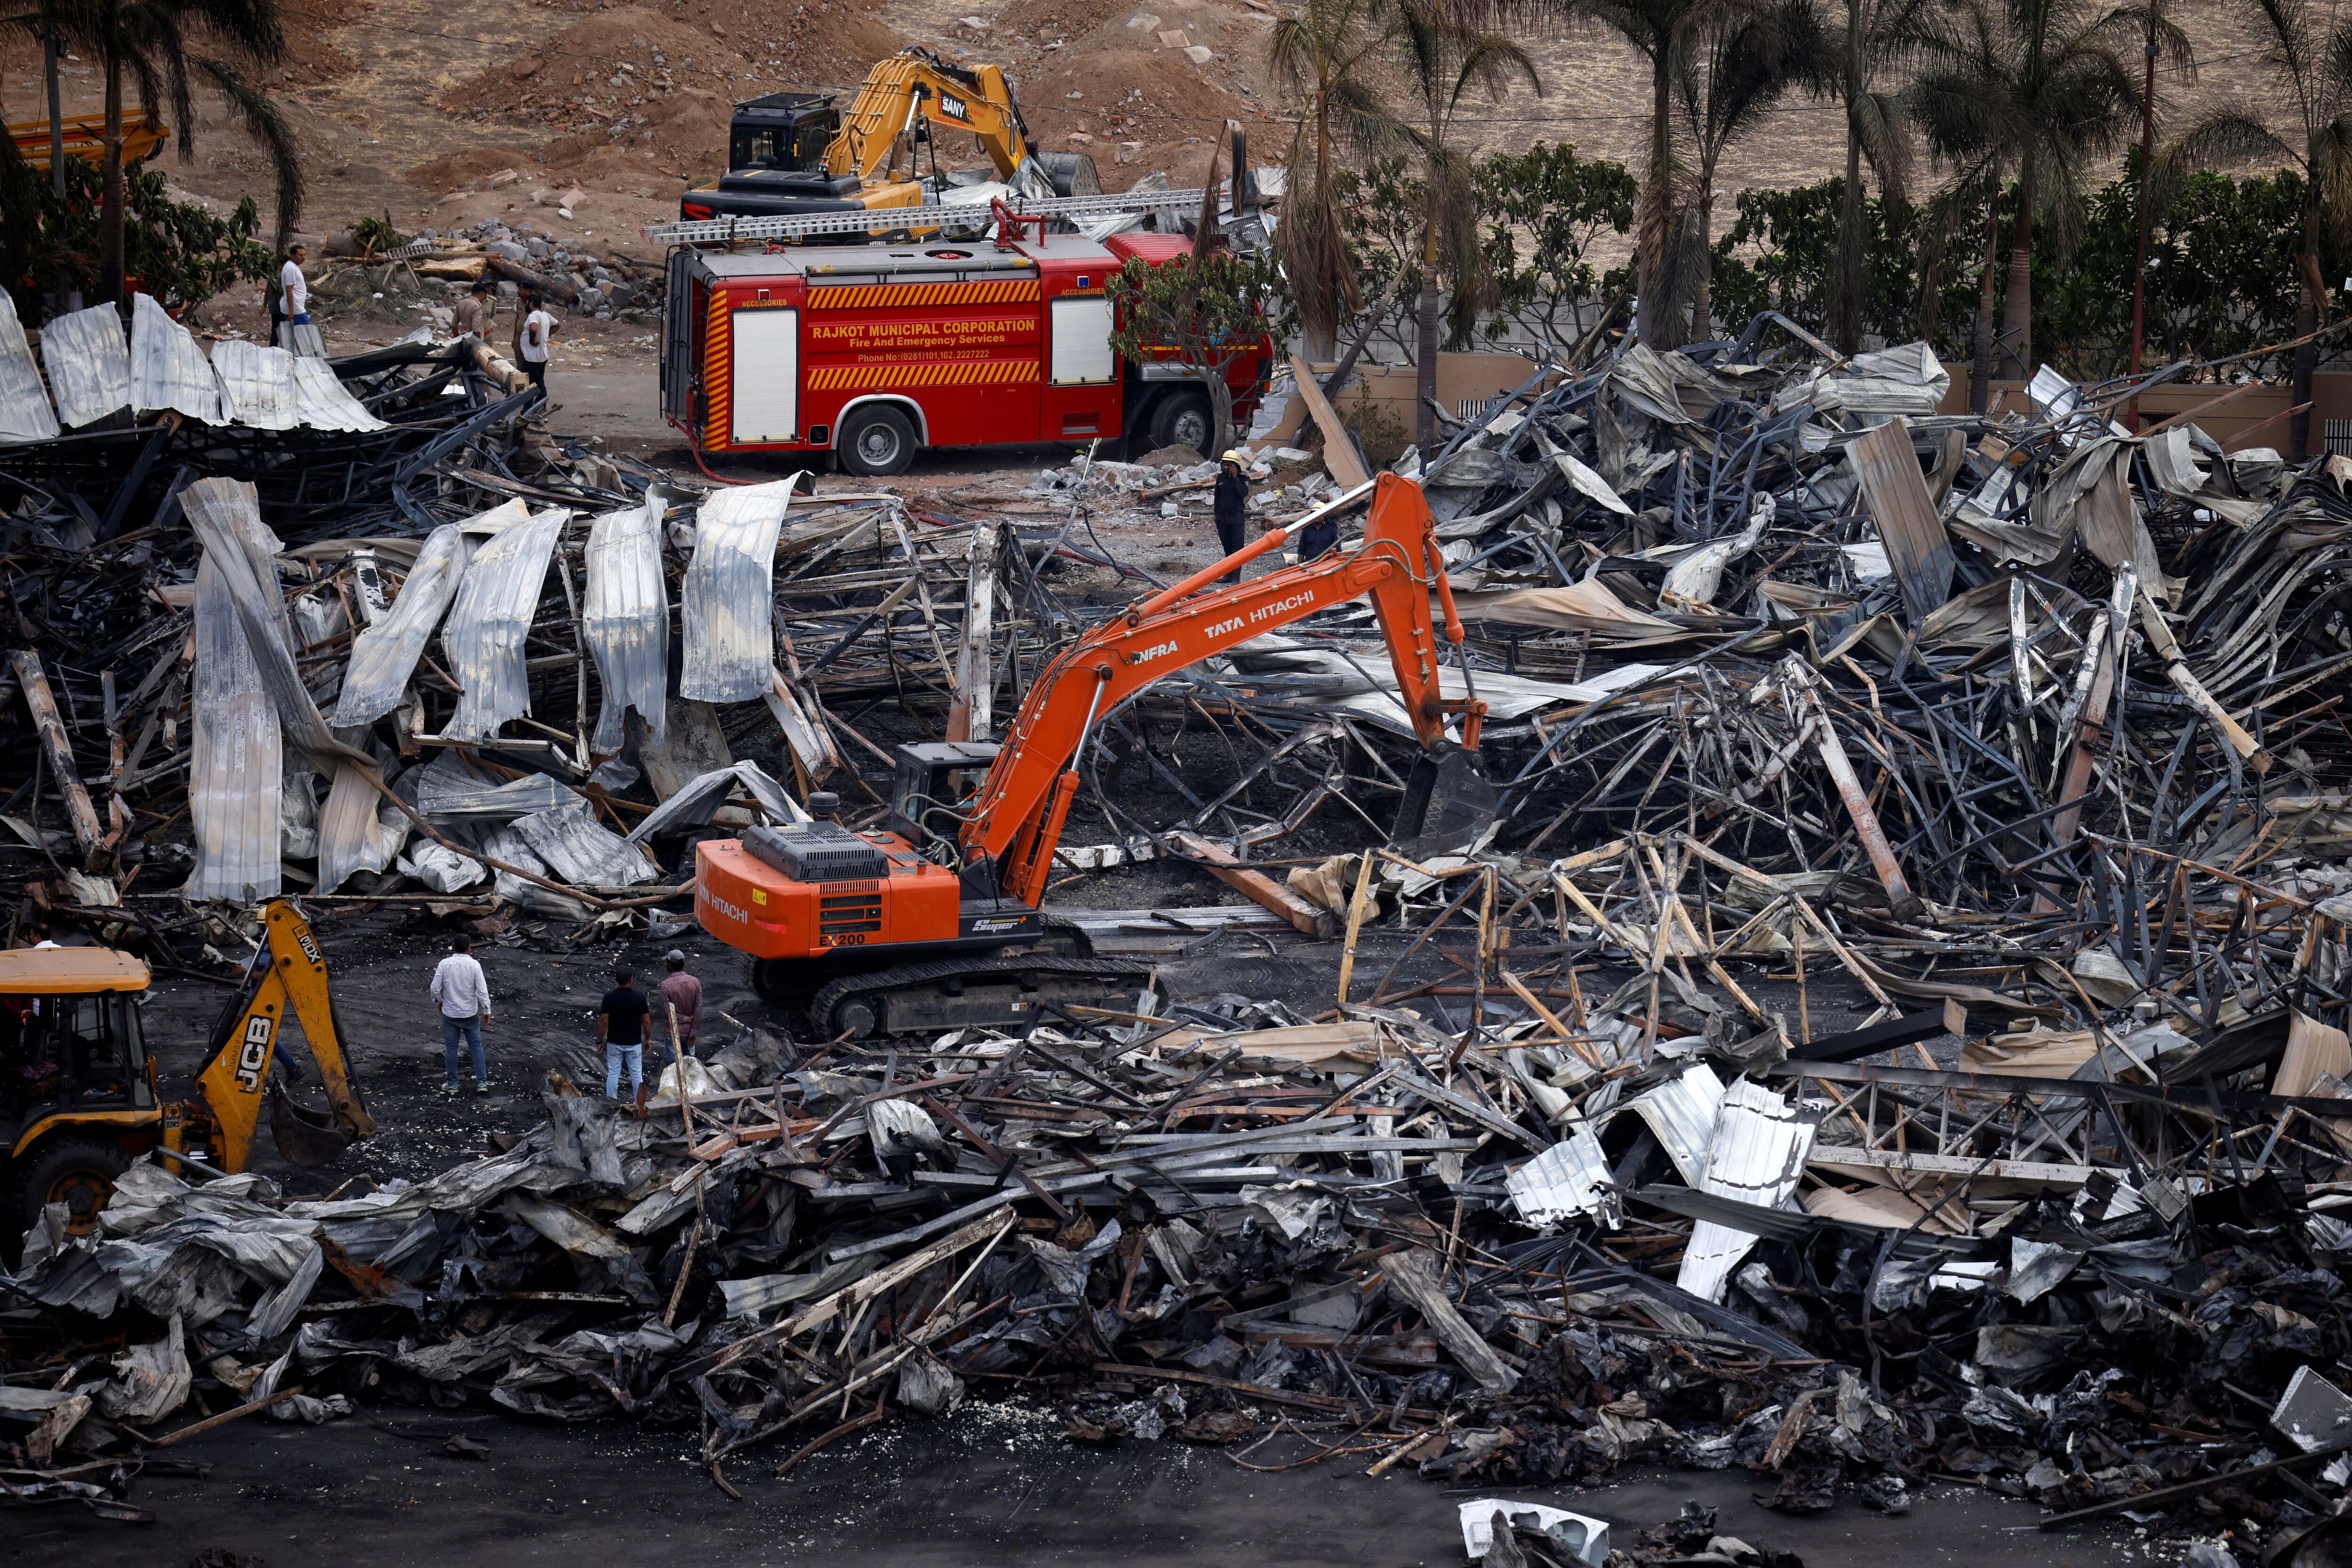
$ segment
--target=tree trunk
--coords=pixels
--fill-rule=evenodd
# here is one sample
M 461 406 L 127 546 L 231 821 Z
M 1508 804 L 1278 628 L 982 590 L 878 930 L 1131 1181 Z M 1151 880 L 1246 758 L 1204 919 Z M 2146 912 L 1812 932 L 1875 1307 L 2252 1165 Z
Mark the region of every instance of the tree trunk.
M 1301 279 L 1300 320 L 1304 357 L 1311 363 L 1328 363 L 1337 354 L 1338 328 L 1346 307 L 1344 280 L 1333 273 L 1319 278 Z M 1333 199 L 1328 120 L 1328 84 L 1318 84 L 1315 153 L 1316 199 L 1328 209 Z M 1328 222 L 1328 215 L 1307 218 L 1301 214 L 1304 222 Z
M 1649 159 L 1636 214 L 1637 291 L 1636 333 L 1640 341 L 1654 349 L 1679 347 L 1664 340 L 1674 335 L 1668 317 L 1673 302 L 1667 297 L 1668 252 L 1675 243 L 1671 157 L 1671 41 L 1660 38 L 1653 60 L 1653 97 Z
M 1696 258 L 1696 273 L 1693 300 L 1692 338 L 1696 342 L 1713 340 L 1711 287 L 1712 280 L 1712 169 L 1703 174 L 1696 208 L 1697 254 Z
M 2325 286 L 2317 267 L 2320 238 L 2317 183 L 2306 181 L 2302 254 L 2296 258 L 2301 279 L 2294 331 L 2299 339 L 2316 331 L 2325 315 Z M 2310 404 L 2318 350 L 2315 342 L 2305 342 L 2297 349 L 2293 359 L 2291 406 L 2304 409 L 2290 419 L 2288 431 L 2289 458 L 2298 463 L 2310 456 Z
M 2030 162 L 2021 172 L 2018 187 L 2018 204 L 2009 268 L 2008 290 L 2003 308 L 2001 365 L 2001 379 L 2025 382 L 2032 376 L 2031 316 L 2032 304 L 2031 273 L 2035 189 Z
M 58 61 L 60 44 L 55 30 L 44 35 L 44 61 L 48 107 L 51 188 L 62 214 L 66 189 L 63 144 L 60 74 Z M 53 313 L 67 312 L 71 289 L 70 274 L 61 265 L 55 277 L 55 299 Z
M 1227 377 L 1229 362 L 1220 361 L 1212 364 L 1204 385 L 1211 402 L 1213 429 L 1211 455 L 1217 455 L 1237 445 L 1237 434 L 1234 423 L 1234 402 L 1231 386 Z
M 1981 414 L 1989 409 L 1990 379 L 1994 350 L 1995 318 L 1994 310 L 1996 270 L 1999 250 L 1998 180 L 1993 181 L 1994 193 L 1989 200 L 1984 237 L 1986 250 L 1981 275 L 1979 303 L 1977 315 L 1970 382 L 1969 412 Z
M 1437 277 L 1436 199 L 1433 191 L 1427 215 L 1416 337 L 1416 440 L 1425 455 L 1433 450 L 1438 438 L 1434 409 L 1437 392 L 1437 353 L 1440 311 L 1440 299 Z
M 1864 276 L 1864 194 L 1861 181 L 1861 141 L 1854 118 L 1861 88 L 1862 0 L 1848 0 L 1843 91 L 1846 107 L 1845 172 L 1839 214 L 1832 293 L 1831 341 L 1841 353 L 1850 356 L 1860 350 L 1863 331 Z
M 125 200 L 122 150 L 122 87 L 121 60 L 110 51 L 104 60 L 105 78 L 102 188 L 100 237 L 100 267 L 99 295 L 102 301 L 119 304 L 125 299 L 125 261 L 124 249 Z

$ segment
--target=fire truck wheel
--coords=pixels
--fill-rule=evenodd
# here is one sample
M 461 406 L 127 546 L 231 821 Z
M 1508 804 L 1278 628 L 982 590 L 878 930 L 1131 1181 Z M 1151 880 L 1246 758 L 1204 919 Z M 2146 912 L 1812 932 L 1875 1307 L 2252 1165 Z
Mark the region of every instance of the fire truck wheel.
M 1211 443 L 1213 418 L 1207 395 L 1197 391 L 1169 393 L 1154 409 L 1151 423 L 1151 439 L 1154 449 L 1181 444 L 1207 455 Z
M 886 477 L 904 472 L 910 465 L 918 445 L 912 424 L 899 409 L 888 404 L 873 403 L 856 410 L 840 433 L 837 451 L 844 467 L 855 475 Z
M 27 1229 L 40 1222 L 45 1206 L 60 1203 L 68 1207 L 68 1231 L 79 1236 L 96 1231 L 100 1214 L 110 1200 L 116 1182 L 130 1166 L 130 1156 L 117 1145 L 88 1134 L 54 1134 L 38 1145 L 16 1173 L 20 1227 Z

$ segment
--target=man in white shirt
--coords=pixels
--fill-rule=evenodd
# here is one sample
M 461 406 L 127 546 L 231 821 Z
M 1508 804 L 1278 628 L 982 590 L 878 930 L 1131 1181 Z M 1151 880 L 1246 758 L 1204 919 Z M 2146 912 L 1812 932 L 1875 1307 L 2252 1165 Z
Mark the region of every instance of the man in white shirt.
M 489 1090 L 481 1028 L 492 1013 L 485 970 L 470 954 L 471 937 L 460 933 L 452 939 L 453 952 L 437 964 L 428 988 L 441 1013 L 446 1071 L 445 1095 L 459 1094 L 460 1039 L 469 1043 L 478 1094 L 487 1094 Z
M 298 243 L 289 246 L 270 299 L 270 346 L 280 346 L 281 324 L 310 324 L 307 306 L 308 284 L 302 267 L 307 246 Z
M 558 326 L 557 318 L 541 305 L 535 291 L 527 287 L 520 290 L 520 308 L 522 314 L 516 340 L 523 369 L 533 385 L 544 392 L 552 336 Z

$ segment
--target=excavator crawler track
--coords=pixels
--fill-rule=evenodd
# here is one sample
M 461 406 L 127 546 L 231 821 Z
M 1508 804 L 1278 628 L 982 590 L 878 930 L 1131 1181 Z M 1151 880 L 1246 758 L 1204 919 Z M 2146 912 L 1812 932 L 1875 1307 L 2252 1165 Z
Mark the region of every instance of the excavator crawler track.
M 1042 1005 L 1055 1003 L 1132 1011 L 1141 990 L 1160 988 L 1155 967 L 1149 961 L 1075 957 L 1034 951 L 1008 956 L 914 964 L 838 977 L 823 986 L 808 999 L 807 1017 L 812 1037 L 818 1040 L 940 1030 L 971 1025 L 1018 1026 L 1034 1019 Z

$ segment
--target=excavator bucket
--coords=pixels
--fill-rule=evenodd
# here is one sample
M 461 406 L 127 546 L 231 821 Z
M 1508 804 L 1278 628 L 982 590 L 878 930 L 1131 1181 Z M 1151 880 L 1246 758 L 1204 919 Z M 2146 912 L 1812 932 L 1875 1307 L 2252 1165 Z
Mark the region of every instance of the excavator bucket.
M 1449 744 L 1434 754 L 1424 754 L 1415 761 L 1391 837 L 1397 852 L 1412 858 L 1461 852 L 1475 843 L 1495 820 L 1498 796 L 1494 785 L 1484 776 L 1475 752 Z
M 324 1166 L 335 1159 L 354 1139 L 332 1116 L 309 1110 L 293 1100 L 274 1078 L 269 1083 L 269 1122 L 274 1140 L 282 1157 L 297 1167 L 308 1169 Z

